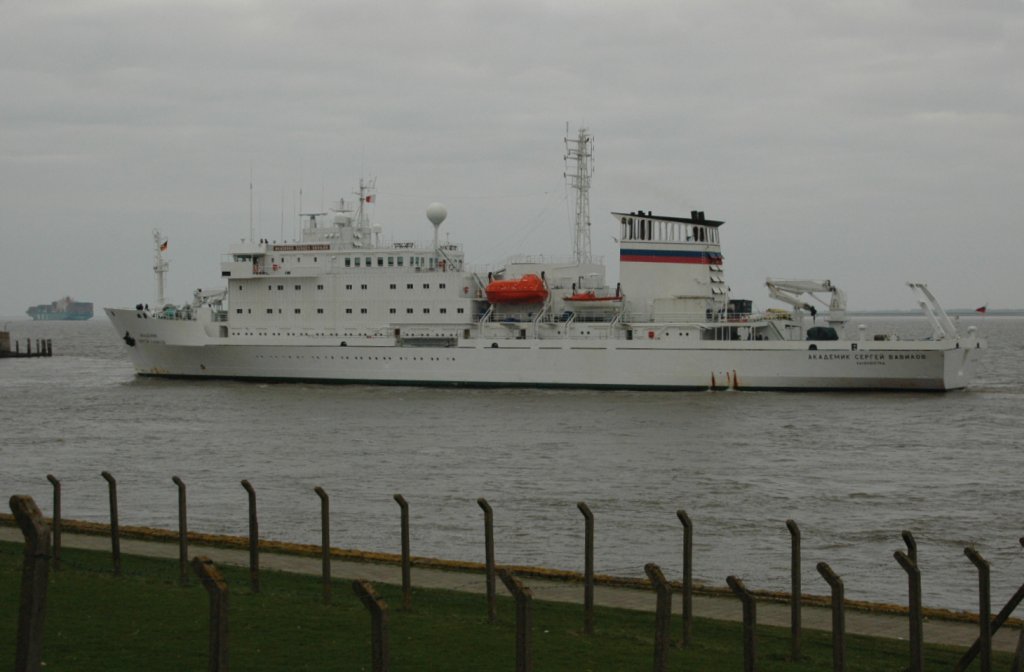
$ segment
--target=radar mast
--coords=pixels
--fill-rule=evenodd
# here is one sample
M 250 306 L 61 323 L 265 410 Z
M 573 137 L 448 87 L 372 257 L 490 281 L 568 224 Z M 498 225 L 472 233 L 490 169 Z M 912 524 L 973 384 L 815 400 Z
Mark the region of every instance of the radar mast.
M 163 238 L 158 229 L 153 229 L 154 249 L 154 264 L 153 269 L 156 276 L 157 283 L 156 302 L 156 309 L 161 311 L 165 304 L 164 289 L 164 277 L 168 270 L 169 266 L 169 262 L 163 259 L 162 253 L 167 249 L 167 239 Z
M 586 128 L 581 127 L 575 140 L 569 137 L 569 125 L 567 124 L 565 143 L 567 152 L 565 157 L 566 169 L 564 176 L 567 180 L 568 184 L 576 193 L 573 252 L 576 263 L 591 263 L 590 211 L 589 193 L 593 171 L 593 137 Z

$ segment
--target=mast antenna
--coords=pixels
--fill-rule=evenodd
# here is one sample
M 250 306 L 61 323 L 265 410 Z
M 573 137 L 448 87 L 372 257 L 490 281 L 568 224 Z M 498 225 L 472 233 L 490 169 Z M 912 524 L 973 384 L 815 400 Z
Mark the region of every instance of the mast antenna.
M 564 175 L 569 185 L 576 193 L 573 253 L 577 263 L 591 263 L 590 213 L 589 192 L 594 169 L 593 162 L 593 137 L 585 127 L 580 128 L 575 139 L 569 138 L 569 126 L 567 122 L 565 142 L 567 152 L 564 158 L 566 162 L 566 171 Z
M 250 243 L 254 238 L 253 211 L 253 193 L 254 189 L 253 184 L 253 169 L 252 164 L 250 164 L 249 205 L 249 213 Z
M 164 289 L 164 279 L 169 267 L 169 262 L 163 258 L 162 253 L 166 249 L 167 241 L 160 233 L 159 229 L 153 229 L 154 249 L 154 264 L 153 269 L 157 280 L 156 303 L 156 309 L 161 311 L 165 304 Z

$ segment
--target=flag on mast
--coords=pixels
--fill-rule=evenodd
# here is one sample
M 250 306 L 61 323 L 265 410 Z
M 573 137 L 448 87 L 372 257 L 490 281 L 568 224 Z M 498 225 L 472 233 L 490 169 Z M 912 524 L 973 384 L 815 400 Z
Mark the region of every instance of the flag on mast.
M 159 248 L 161 252 L 163 252 L 167 251 L 168 247 L 168 240 L 166 239 L 161 243 L 160 248 Z
M 976 309 L 975 312 L 979 313 L 980 314 L 986 314 L 987 312 L 987 304 Z

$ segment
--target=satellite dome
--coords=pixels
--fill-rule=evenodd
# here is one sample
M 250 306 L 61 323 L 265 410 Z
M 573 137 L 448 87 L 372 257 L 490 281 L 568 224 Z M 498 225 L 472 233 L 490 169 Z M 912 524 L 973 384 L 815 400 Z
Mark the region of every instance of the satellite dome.
M 428 218 L 436 228 L 438 226 L 447 218 L 447 209 L 442 203 L 434 202 L 427 207 L 426 214 Z

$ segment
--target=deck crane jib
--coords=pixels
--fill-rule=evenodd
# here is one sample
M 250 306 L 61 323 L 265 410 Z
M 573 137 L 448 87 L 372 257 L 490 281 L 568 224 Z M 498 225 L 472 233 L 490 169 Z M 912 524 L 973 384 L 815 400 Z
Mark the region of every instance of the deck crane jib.
M 829 309 L 827 321 L 828 325 L 837 329 L 842 329 L 846 322 L 846 295 L 844 291 L 832 284 L 830 280 L 792 280 L 767 278 L 766 283 L 771 297 L 793 306 L 793 317 L 798 323 L 803 312 L 808 312 L 814 318 L 817 313 L 816 307 L 803 299 L 805 295 L 825 306 Z M 830 300 L 826 302 L 820 294 L 831 294 Z

